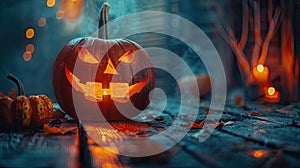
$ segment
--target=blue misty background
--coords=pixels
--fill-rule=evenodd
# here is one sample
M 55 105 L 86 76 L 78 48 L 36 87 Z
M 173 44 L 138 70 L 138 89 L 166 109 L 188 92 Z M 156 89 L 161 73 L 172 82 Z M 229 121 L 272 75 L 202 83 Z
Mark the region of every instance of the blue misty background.
M 20 0 L 16 1 L 6 0 L 1 0 L 0 5 L 0 26 L 1 45 L 0 82 L 0 90 L 6 94 L 12 88 L 16 86 L 5 78 L 6 74 L 10 73 L 19 77 L 23 82 L 27 95 L 39 94 L 44 93 L 54 100 L 54 95 L 52 85 L 52 71 L 53 65 L 58 54 L 65 44 L 73 38 L 92 35 L 97 28 L 98 16 L 99 10 L 104 1 L 100 0 L 85 0 L 84 9 L 81 17 L 77 22 L 69 23 L 64 20 L 60 20 L 56 19 L 56 13 L 59 8 L 60 0 L 56 0 L 56 4 L 53 8 L 46 7 L 46 0 Z M 164 0 L 160 1 L 154 0 L 128 0 L 124 1 L 118 0 L 106 0 L 110 5 L 110 20 L 130 13 L 148 10 L 161 11 L 178 14 L 190 20 L 199 26 L 212 40 L 220 52 L 228 73 L 230 73 L 232 66 L 231 62 L 232 58 L 229 50 L 220 37 L 217 36 L 212 20 L 209 16 L 205 8 L 205 4 L 210 2 L 198 1 L 194 1 Z M 195 74 L 205 73 L 206 70 L 201 61 L 192 50 L 178 40 L 159 34 L 152 34 L 150 33 L 137 35 L 129 38 L 137 42 L 144 47 L 162 47 L 172 51 L 185 59 L 185 60 L 192 68 Z M 157 85 L 165 89 L 167 93 L 173 94 L 176 86 L 171 77 L 165 72 L 156 69 Z M 35 44 L 35 50 L 30 61 L 26 62 L 23 57 L 26 45 L 30 43 Z M 33 39 L 25 39 L 25 33 L 26 29 L 31 27 L 35 29 L 35 35 Z M 38 27 L 38 20 L 42 17 L 47 18 L 47 23 L 45 27 Z M 183 29 L 185 25 L 177 25 L 177 28 Z M 226 58 L 222 55 L 227 55 Z M 127 25 L 120 25 L 120 27 Z

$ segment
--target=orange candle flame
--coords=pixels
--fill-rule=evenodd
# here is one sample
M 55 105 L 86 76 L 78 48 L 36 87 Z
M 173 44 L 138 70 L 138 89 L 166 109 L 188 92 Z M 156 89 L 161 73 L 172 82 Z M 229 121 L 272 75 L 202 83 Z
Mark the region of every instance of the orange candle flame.
M 262 85 L 267 83 L 269 82 L 269 78 L 270 74 L 269 69 L 268 67 L 261 64 L 259 64 L 253 68 L 252 73 L 254 79 L 258 84 L 262 84 Z
M 267 91 L 270 96 L 274 95 L 276 90 L 275 89 L 274 87 L 269 87 L 267 90 Z
M 256 67 L 258 72 L 262 73 L 264 70 L 264 66 L 262 64 L 258 64 L 260 65 L 256 65 L 258 66 Z
M 275 87 L 271 86 L 269 86 L 265 91 L 264 100 L 267 102 L 272 103 L 276 103 L 280 101 L 280 92 L 275 89 Z

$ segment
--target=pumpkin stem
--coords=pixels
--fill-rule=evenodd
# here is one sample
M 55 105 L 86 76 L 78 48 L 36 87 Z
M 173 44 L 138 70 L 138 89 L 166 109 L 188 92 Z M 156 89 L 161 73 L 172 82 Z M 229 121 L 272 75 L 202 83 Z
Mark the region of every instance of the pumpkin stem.
M 25 93 L 23 85 L 21 81 L 16 77 L 11 74 L 7 74 L 7 78 L 11 80 L 17 85 L 19 94 L 18 95 L 18 96 L 25 95 Z
M 101 8 L 99 21 L 98 32 L 98 36 L 99 38 L 108 39 L 109 33 L 107 25 L 108 19 L 108 15 L 109 7 L 108 3 L 104 3 Z M 100 31 L 100 27 L 101 27 L 104 26 L 103 29 L 103 31 Z

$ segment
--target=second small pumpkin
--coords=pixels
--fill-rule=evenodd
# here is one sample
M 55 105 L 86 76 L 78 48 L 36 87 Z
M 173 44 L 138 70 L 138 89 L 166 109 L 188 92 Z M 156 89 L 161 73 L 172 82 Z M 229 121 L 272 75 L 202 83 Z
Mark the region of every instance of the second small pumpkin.
M 31 96 L 27 98 L 26 96 L 19 96 L 13 101 L 11 109 L 15 124 L 18 126 L 27 127 L 38 127 L 42 125 L 46 122 L 49 122 L 53 115 L 53 106 L 51 101 L 47 96 L 43 95 L 39 95 L 37 96 Z
M 5 111 L 4 107 L 7 107 L 7 108 L 9 112 L 1 115 L 5 115 L 5 117 L 11 119 L 9 120 L 4 120 L 8 122 L 6 124 L 12 127 L 17 128 L 24 127 L 22 128 L 33 127 L 38 127 L 43 125 L 44 123 L 49 122 L 53 115 L 53 105 L 51 99 L 44 95 L 32 96 L 28 97 L 24 96 L 24 90 L 21 82 L 15 77 L 9 74 L 7 77 L 16 83 L 18 87 L 19 91 L 19 96 L 14 99 L 10 106 L 7 102 L 6 104 L 8 105 L 4 106 L 5 104 L 3 101 L 3 108 L 0 109 L 2 114 L 4 110 Z

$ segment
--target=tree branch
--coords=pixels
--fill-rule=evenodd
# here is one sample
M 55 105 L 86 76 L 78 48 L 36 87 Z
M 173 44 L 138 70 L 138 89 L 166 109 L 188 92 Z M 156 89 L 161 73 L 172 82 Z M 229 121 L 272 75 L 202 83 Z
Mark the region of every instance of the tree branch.
M 248 31 L 243 31 L 244 35 L 240 35 L 242 36 L 241 39 L 242 43 L 237 41 L 233 29 L 231 28 L 228 29 L 228 33 L 222 25 L 219 20 L 216 20 L 215 23 L 216 28 L 222 37 L 228 44 L 232 49 L 237 58 L 238 63 L 242 69 L 241 72 L 242 73 L 247 77 L 250 72 L 250 66 L 248 60 L 243 51 L 244 48 L 246 44 L 248 36 Z M 217 9 L 217 11 L 220 11 L 221 8 L 217 2 L 214 3 Z M 247 25 L 247 29 L 248 27 L 248 20 L 245 24 Z M 211 10 L 208 11 L 211 13 L 212 16 Z
M 255 0 L 254 3 L 254 32 L 255 40 L 256 40 L 258 45 L 261 46 L 262 46 L 263 42 L 261 35 L 261 23 L 260 16 L 261 18 L 260 9 L 260 3 Z
M 256 65 L 260 55 L 261 48 L 263 44 L 262 38 L 261 36 L 261 32 L 260 9 L 260 3 L 255 0 L 254 2 L 253 11 L 254 25 L 252 20 L 254 36 L 255 39 L 252 51 L 251 62 L 252 66 L 254 66 Z
M 217 22 L 215 23 L 217 30 L 223 38 L 231 47 L 237 58 L 239 64 L 242 69 L 242 73 L 246 76 L 249 74 L 250 70 L 250 66 L 246 57 L 244 53 L 242 48 L 238 45 L 237 40 L 234 38 L 233 37 L 234 34 L 231 28 L 229 30 L 229 36 L 226 32 L 222 26 L 219 22 Z
M 244 49 L 247 43 L 248 38 L 249 24 L 249 10 L 248 3 L 245 1 L 243 1 L 243 10 L 242 27 L 242 31 L 240 40 L 239 44 L 240 48 Z
M 273 9 L 274 11 L 273 6 L 273 0 L 268 0 L 268 6 L 269 4 L 268 12 L 268 16 L 269 26 L 271 24 L 273 16 Z
M 275 11 L 274 16 L 269 27 L 268 31 L 263 44 L 261 53 L 260 57 L 258 61 L 258 64 L 264 64 L 268 53 L 270 42 L 274 36 L 276 32 L 275 33 L 275 29 L 277 25 L 279 22 L 279 20 L 281 16 L 281 10 L 278 6 Z

